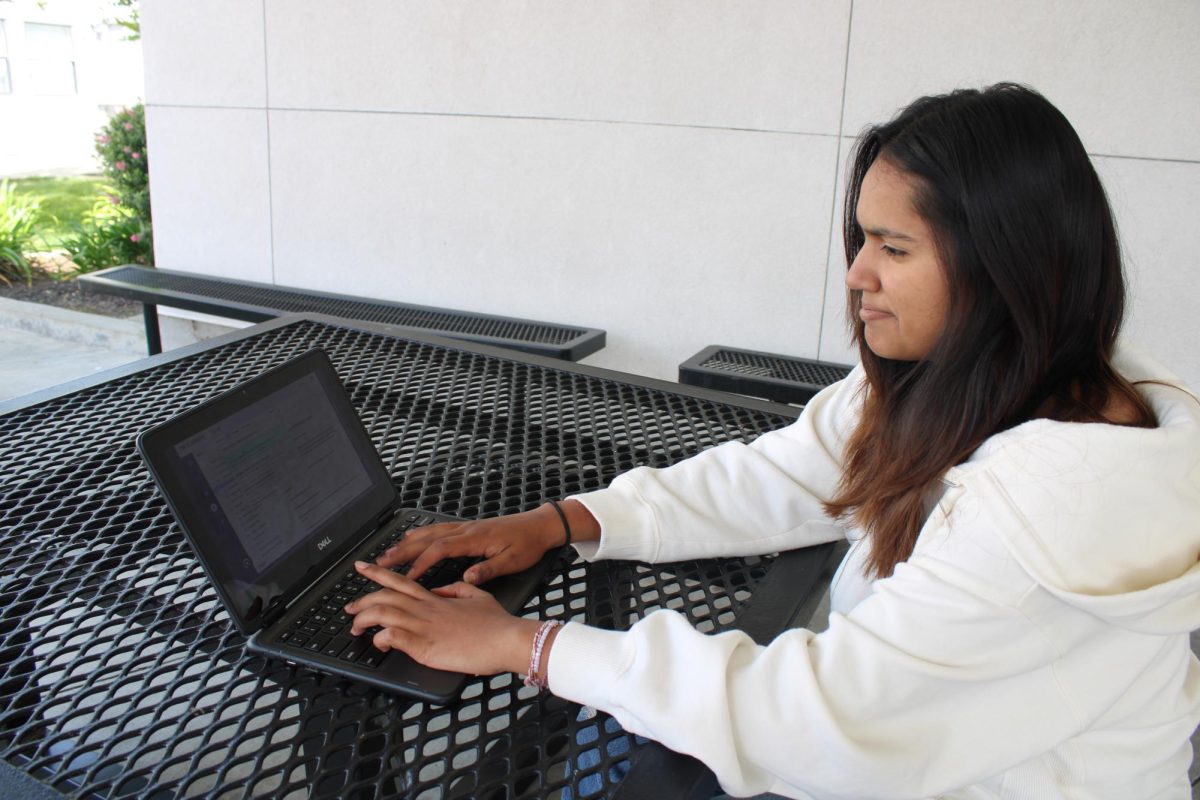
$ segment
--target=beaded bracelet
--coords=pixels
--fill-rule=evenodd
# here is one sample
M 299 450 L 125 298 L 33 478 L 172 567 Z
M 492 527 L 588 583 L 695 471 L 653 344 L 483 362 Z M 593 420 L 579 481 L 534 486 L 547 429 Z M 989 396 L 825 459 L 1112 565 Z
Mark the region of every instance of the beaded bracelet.
M 551 499 L 546 502 L 558 513 L 564 528 L 565 538 L 564 547 L 569 546 L 572 540 L 571 530 L 565 513 L 556 500 Z
M 548 682 L 548 676 L 540 673 L 539 669 L 545 644 L 551 632 L 557 627 L 562 626 L 563 623 L 557 620 L 547 620 L 540 625 L 535 635 L 532 647 L 530 665 L 523 683 L 527 686 L 535 687 L 540 690 L 547 688 Z

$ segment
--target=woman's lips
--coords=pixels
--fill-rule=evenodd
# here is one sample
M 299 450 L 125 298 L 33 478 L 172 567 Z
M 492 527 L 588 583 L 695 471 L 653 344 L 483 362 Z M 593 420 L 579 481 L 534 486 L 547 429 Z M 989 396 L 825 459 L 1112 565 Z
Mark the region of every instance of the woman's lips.
M 861 320 L 865 322 L 876 321 L 888 318 L 894 315 L 880 309 L 873 307 L 864 305 L 860 309 L 859 315 Z

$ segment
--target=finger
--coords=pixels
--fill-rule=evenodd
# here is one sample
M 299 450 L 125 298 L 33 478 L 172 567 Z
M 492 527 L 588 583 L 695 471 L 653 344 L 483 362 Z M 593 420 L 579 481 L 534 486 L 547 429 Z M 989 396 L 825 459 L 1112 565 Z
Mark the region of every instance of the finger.
M 355 569 L 363 576 L 380 586 L 419 598 L 428 597 L 429 591 L 412 580 L 389 569 L 362 561 L 355 561 Z
M 410 628 L 417 622 L 417 616 L 410 612 L 417 610 L 410 605 L 416 603 L 412 598 L 400 597 L 393 597 L 393 603 L 372 605 L 354 616 L 351 627 L 351 635 L 356 636 L 373 627 L 396 628 Z
M 489 559 L 470 566 L 463 574 L 463 580 L 472 585 L 478 585 L 484 583 L 492 578 L 496 574 L 494 564 L 495 559 Z
M 418 603 L 422 601 L 407 594 L 387 588 L 382 588 L 362 596 L 346 604 L 344 608 L 347 614 L 358 614 L 370 608 L 377 606 L 400 606 L 407 603 Z
M 432 589 L 433 594 L 446 598 L 457 598 L 461 599 L 488 596 L 487 592 L 483 590 L 464 582 L 461 581 Z
M 393 648 L 409 654 L 422 638 L 399 627 L 386 627 L 372 636 L 372 645 L 377 649 L 383 652 L 387 652 Z
M 483 537 L 467 535 L 456 536 L 437 540 L 431 544 L 413 561 L 407 574 L 411 579 L 416 580 L 431 567 L 444 559 L 471 556 L 485 555 L 484 550 L 488 545 Z
M 389 548 L 376 560 L 382 566 L 393 566 L 410 562 L 420 554 L 435 539 L 453 534 L 461 527 L 461 523 L 442 523 L 413 529 L 405 533 L 401 540 Z
M 402 651 L 419 663 L 431 667 L 430 660 L 431 651 L 434 643 L 430 637 L 419 632 L 393 627 L 387 627 L 377 633 L 372 639 L 372 643 L 375 648 L 384 652 L 394 649 Z
M 471 566 L 463 574 L 463 579 L 469 583 L 477 586 L 499 576 L 518 572 L 532 565 L 534 561 L 522 562 L 513 548 L 505 548 L 504 550 L 485 560 Z

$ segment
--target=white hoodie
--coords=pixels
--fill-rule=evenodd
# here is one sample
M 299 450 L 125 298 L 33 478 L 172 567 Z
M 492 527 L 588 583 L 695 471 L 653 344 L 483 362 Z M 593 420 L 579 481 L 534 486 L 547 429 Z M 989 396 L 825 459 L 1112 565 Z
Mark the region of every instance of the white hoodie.
M 830 627 L 820 634 L 797 628 L 762 648 L 739 632 L 702 635 L 675 612 L 658 611 L 622 633 L 571 623 L 560 631 L 549 658 L 550 689 L 557 695 L 611 712 L 626 730 L 652 738 L 707 763 L 730 795 L 766 793 L 827 798 L 1189 798 L 1190 736 L 1200 721 L 1200 664 L 1189 649 L 1188 633 L 1200 624 L 1200 402 L 1180 388 L 1144 383 L 1138 387 L 1159 417 L 1156 430 L 1035 420 L 990 438 L 968 461 L 947 471 L 945 492 L 920 533 L 914 552 L 889 578 L 872 582 L 861 574 L 868 540 L 855 542 L 833 583 Z M 602 524 L 602 541 L 577 547 L 584 557 L 656 561 L 775 552 L 847 536 L 820 509 L 837 484 L 845 440 L 859 413 L 863 377 L 860 369 L 815 397 L 795 424 L 746 444 L 728 443 L 664 470 L 634 469 L 605 490 L 578 496 Z M 1155 364 L 1123 353 L 1116 366 L 1130 380 L 1180 381 Z

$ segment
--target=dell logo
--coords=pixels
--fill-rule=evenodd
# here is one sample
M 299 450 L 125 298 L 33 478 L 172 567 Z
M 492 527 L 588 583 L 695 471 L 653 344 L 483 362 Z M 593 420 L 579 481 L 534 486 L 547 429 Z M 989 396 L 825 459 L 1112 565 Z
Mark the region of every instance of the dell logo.
M 331 539 L 328 537 L 326 537 L 319 542 L 318 543 L 318 549 L 322 550 L 332 543 Z

